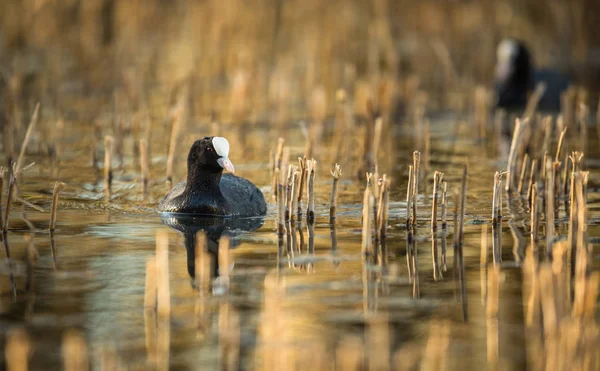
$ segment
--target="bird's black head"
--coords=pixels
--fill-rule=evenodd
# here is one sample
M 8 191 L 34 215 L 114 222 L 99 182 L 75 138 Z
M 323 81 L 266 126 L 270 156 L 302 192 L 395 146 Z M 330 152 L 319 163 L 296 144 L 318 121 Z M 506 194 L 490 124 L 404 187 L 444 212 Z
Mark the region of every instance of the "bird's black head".
M 504 39 L 499 44 L 497 50 L 496 72 L 495 76 L 497 84 L 530 84 L 532 69 L 532 62 L 530 53 L 527 47 L 522 41 L 514 39 Z
M 496 92 L 498 97 L 497 106 L 510 109 L 517 107 L 522 107 L 526 105 L 528 94 L 532 88 L 533 82 L 533 68 L 530 54 L 524 43 L 515 39 L 504 39 L 499 44 L 497 50 L 497 59 L 495 73 Z
M 220 173 L 224 169 L 234 173 L 235 171 L 234 167 L 228 157 L 229 153 L 229 144 L 226 138 L 220 137 L 205 137 L 196 141 L 195 141 L 190 150 L 188 157 L 188 172 L 190 173 L 199 170 L 211 173 Z

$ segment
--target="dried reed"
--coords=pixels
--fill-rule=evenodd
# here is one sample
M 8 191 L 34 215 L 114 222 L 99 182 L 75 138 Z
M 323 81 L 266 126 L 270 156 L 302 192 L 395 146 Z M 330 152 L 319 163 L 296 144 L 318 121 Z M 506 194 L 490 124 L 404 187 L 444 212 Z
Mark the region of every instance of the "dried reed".
M 107 201 L 109 202 L 111 201 L 112 187 L 113 174 L 112 169 L 112 156 L 114 140 L 115 139 L 111 136 L 106 135 L 104 139 L 105 154 L 104 167 L 104 176 L 105 196 Z
M 316 160 L 309 160 L 307 165 L 308 183 L 308 189 L 307 187 L 308 195 L 307 220 L 307 223 L 312 224 L 314 223 L 315 216 L 314 211 L 314 188 L 316 168 Z
M 421 154 L 416 150 L 413 154 L 413 169 L 414 173 L 413 177 L 412 198 L 412 223 L 415 227 L 417 223 L 417 204 L 418 188 L 420 172 L 420 158 Z
M 51 211 L 49 228 L 52 233 L 55 229 L 56 221 L 56 217 L 58 204 L 58 200 L 60 192 L 65 188 L 66 184 L 62 182 L 57 181 L 54 186 L 51 210 Z
M 140 156 L 141 175 L 142 185 L 142 190 L 143 200 L 146 201 L 148 196 L 149 174 L 149 165 L 148 148 L 148 144 L 147 139 L 143 138 L 139 140 Z
M 342 174 L 342 170 L 340 165 L 336 163 L 333 170 L 331 172 L 333 179 L 331 195 L 330 202 L 330 225 L 335 223 L 337 203 L 337 197 L 338 191 L 339 179 Z
M 21 148 L 16 165 L 15 172 L 15 177 L 18 177 L 21 171 L 22 165 L 23 165 L 23 161 L 27 146 L 31 137 L 32 132 L 38 120 L 39 113 L 40 103 L 37 103 L 29 123 Z

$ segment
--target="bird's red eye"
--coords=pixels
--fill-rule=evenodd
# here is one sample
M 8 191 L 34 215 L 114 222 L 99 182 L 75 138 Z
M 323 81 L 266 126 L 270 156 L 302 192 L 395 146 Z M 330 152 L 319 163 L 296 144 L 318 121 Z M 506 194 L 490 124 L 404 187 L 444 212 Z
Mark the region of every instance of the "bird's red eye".
M 214 151 L 213 150 L 211 147 L 207 147 L 207 151 L 210 152 Z

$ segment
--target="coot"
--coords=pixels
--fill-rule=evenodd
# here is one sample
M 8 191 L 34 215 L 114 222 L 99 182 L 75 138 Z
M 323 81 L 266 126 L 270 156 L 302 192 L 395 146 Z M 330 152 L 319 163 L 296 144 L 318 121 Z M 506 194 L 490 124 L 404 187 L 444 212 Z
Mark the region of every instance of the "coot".
M 522 41 L 510 38 L 501 41 L 497 48 L 497 60 L 495 74 L 497 101 L 497 107 L 512 110 L 525 108 L 528 96 L 539 82 L 545 82 L 546 90 L 539 103 L 538 108 L 543 111 L 560 111 L 560 94 L 568 88 L 569 82 L 567 78 L 558 71 L 550 69 L 535 69 L 529 50 Z
M 179 213 L 216 216 L 257 216 L 266 214 L 266 204 L 263 194 L 254 184 L 247 180 L 230 174 L 223 175 L 223 168 L 234 173 L 234 167 L 228 157 L 229 153 L 229 143 L 224 137 L 206 137 L 195 142 L 189 152 L 187 162 L 188 171 L 187 180 L 179 183 L 173 188 L 159 204 L 158 209 L 161 212 Z

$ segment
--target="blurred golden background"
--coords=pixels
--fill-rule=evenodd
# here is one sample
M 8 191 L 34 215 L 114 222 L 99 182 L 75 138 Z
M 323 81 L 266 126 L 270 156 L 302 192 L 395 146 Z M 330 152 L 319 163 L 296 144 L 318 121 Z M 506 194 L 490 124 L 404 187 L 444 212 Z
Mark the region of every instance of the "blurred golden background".
M 400 102 L 416 88 L 427 91 L 431 108 L 465 109 L 476 84 L 492 84 L 496 43 L 505 36 L 519 37 L 530 46 L 536 66 L 553 66 L 570 75 L 577 84 L 588 88 L 595 109 L 596 89 L 600 80 L 600 36 L 594 29 L 600 21 L 600 3 L 594 0 L 530 1 L 510 0 L 441 1 L 377 0 L 370 1 L 242 0 L 168 1 L 160 0 L 5 0 L 0 3 L 0 65 L 4 76 L 22 76 L 22 89 L 35 93 L 23 95 L 58 102 L 62 92 L 72 90 L 96 94 L 124 86 L 138 105 L 150 87 L 163 87 L 167 93 L 184 83 L 191 89 L 191 115 L 207 116 L 214 112 L 223 121 L 275 121 L 305 115 L 315 94 L 333 98 L 336 89 L 345 88 L 354 100 L 364 102 L 358 95 L 377 89 L 382 80 L 390 82 L 395 100 Z M 334 101 L 329 98 L 326 112 L 332 112 Z

